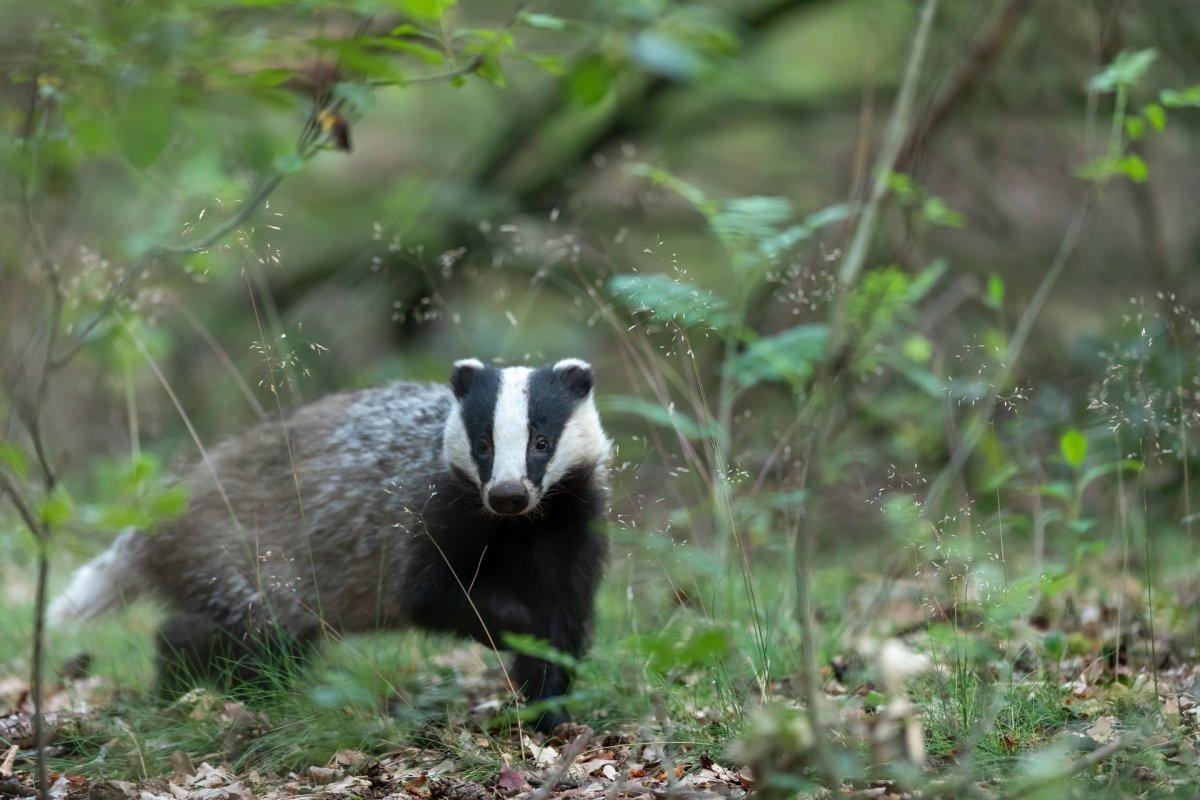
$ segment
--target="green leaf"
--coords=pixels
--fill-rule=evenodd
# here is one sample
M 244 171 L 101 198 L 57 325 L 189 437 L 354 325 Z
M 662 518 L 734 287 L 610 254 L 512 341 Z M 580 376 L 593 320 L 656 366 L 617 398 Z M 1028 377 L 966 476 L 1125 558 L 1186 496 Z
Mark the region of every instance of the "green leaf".
M 308 40 L 308 44 L 320 52 L 331 51 L 337 55 L 340 69 L 358 75 L 389 81 L 397 81 L 402 79 L 402 74 L 392 59 L 383 54 L 370 40 L 363 38 L 334 39 L 323 37 L 315 37 Z
M 500 62 L 498 57 L 494 55 L 485 55 L 480 62 L 475 71 L 480 77 L 498 87 L 503 88 L 506 84 L 505 78 L 501 68 Z
M 445 62 L 445 56 L 441 51 L 422 43 L 409 39 L 394 37 L 381 37 L 362 37 L 357 40 L 364 44 L 380 48 L 411 55 L 430 65 L 439 65 Z
M 186 512 L 189 504 L 189 494 L 185 486 L 177 485 L 168 488 L 148 498 L 146 504 L 147 512 L 156 522 L 160 522 L 175 518 Z
M 53 528 L 64 524 L 71 518 L 73 505 L 68 494 L 60 488 L 42 501 L 39 511 L 41 520 L 48 526 Z
M 12 473 L 19 478 L 23 479 L 27 477 L 28 473 L 28 460 L 24 453 L 20 450 L 12 443 L 8 441 L 0 440 L 0 464 L 6 465 Z
M 763 239 L 759 246 L 760 254 L 769 259 L 774 259 L 786 252 L 800 242 L 809 238 L 821 228 L 848 218 L 858 213 L 859 203 L 844 203 L 830 206 L 808 215 L 800 224 L 787 227 L 778 234 Z
M 985 298 L 985 304 L 989 307 L 998 310 L 1003 306 L 1005 295 L 1005 283 L 999 275 L 993 274 L 988 277 Z
M 566 26 L 566 22 L 561 18 L 554 15 L 542 13 L 522 12 L 519 17 L 527 24 L 535 28 L 551 30 L 563 30 Z
M 748 387 L 764 381 L 781 381 L 801 383 L 811 376 L 814 367 L 821 357 L 828 340 L 828 328 L 823 324 L 809 324 L 794 327 L 769 337 L 752 342 L 734 361 L 734 371 L 741 385 Z
M 906 338 L 903 348 L 906 357 L 913 362 L 920 364 L 928 363 L 931 359 L 933 355 L 933 347 L 929 339 L 919 333 L 915 333 Z
M 265 68 L 248 73 L 245 77 L 246 81 L 253 85 L 263 87 L 275 87 L 285 82 L 296 74 L 293 70 L 282 68 Z
M 512 54 L 526 60 L 538 66 L 551 75 L 560 76 L 565 75 L 567 71 L 565 61 L 561 56 L 550 54 L 539 54 L 519 52 Z
M 649 314 L 655 321 L 664 322 L 672 321 L 684 327 L 698 326 L 702 325 L 714 330 L 726 327 L 733 319 L 728 301 L 712 292 L 698 288 L 689 282 L 659 274 L 646 275 L 627 274 L 614 276 L 609 283 L 610 290 L 624 302 L 632 311 Z
M 617 73 L 613 63 L 598 55 L 593 55 L 577 65 L 568 78 L 568 93 L 575 102 L 585 106 L 595 105 L 607 97 L 615 81 Z
M 890 192 L 895 196 L 897 200 L 904 204 L 913 202 L 917 196 L 918 192 L 915 183 L 911 177 L 902 173 L 893 172 L 888 175 L 887 181 Z
M 1182 90 L 1170 89 L 1163 89 L 1159 98 L 1162 105 L 1168 108 L 1200 107 L 1200 83 Z
M 435 21 L 440 19 L 446 11 L 455 5 L 456 0 L 398 0 L 399 7 L 414 18 L 426 21 Z
M 923 203 L 921 209 L 922 216 L 931 224 L 957 228 L 962 228 L 965 224 L 965 218 L 962 213 L 951 208 L 939 197 L 927 197 Z
M 1131 140 L 1139 140 L 1145 133 L 1146 123 L 1143 118 L 1136 116 L 1127 116 L 1124 121 L 1126 133 Z
M 1161 131 L 1165 129 L 1166 121 L 1166 113 L 1163 107 L 1157 103 L 1149 103 L 1142 110 L 1142 116 L 1150 125 L 1155 131 Z
M 718 237 L 731 254 L 744 254 L 749 251 L 759 251 L 759 245 L 765 240 L 777 236 L 782 225 L 792 219 L 793 211 L 789 202 L 782 197 L 749 196 L 726 200 L 708 219 Z
M 1130 86 L 1138 81 L 1158 57 L 1156 49 L 1150 48 L 1134 52 L 1122 51 L 1109 66 L 1088 81 L 1087 86 L 1089 90 L 1101 93 L 1113 92 L 1121 85 Z
M 1116 159 L 1110 156 L 1101 156 L 1086 163 L 1077 169 L 1079 176 L 1094 182 L 1103 183 L 1110 179 L 1115 171 Z
M 1061 436 L 1060 443 L 1060 450 L 1065 461 L 1071 466 L 1077 470 L 1081 467 L 1087 455 L 1088 443 L 1084 435 L 1076 429 L 1070 429 Z
M 130 91 L 118 108 L 116 116 L 116 130 L 122 153 L 132 166 L 143 170 L 153 165 L 168 145 L 172 135 L 172 125 L 173 97 L 170 91 L 157 87 L 145 86 Z
M 634 163 L 629 165 L 628 170 L 632 174 L 648 178 L 657 185 L 663 186 L 677 193 L 708 218 L 712 217 L 718 210 L 718 206 L 707 198 L 702 190 L 692 184 L 677 177 L 666 170 L 643 163 Z
M 719 429 L 715 423 L 704 425 L 699 424 L 686 414 L 671 407 L 667 408 L 655 403 L 638 398 L 625 396 L 606 396 L 600 403 L 601 409 L 606 413 L 619 414 L 623 413 L 636 416 L 653 424 L 674 430 L 687 439 L 696 440 L 711 438 L 717 435 Z
M 1147 180 L 1148 174 L 1148 168 L 1142 158 L 1135 154 L 1127 154 L 1116 161 L 1113 167 L 1116 173 L 1125 175 L 1135 182 L 1143 182 Z

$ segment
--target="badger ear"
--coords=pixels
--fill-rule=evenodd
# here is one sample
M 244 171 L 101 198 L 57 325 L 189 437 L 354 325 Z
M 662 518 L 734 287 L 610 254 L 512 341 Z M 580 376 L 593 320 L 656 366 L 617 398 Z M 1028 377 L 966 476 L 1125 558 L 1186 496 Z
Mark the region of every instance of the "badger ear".
M 454 363 L 450 378 L 450 384 L 455 397 L 461 400 L 468 392 L 472 382 L 477 375 L 485 369 L 485 365 L 476 358 L 458 360 Z
M 582 399 L 590 393 L 594 386 L 594 379 L 591 365 L 584 361 L 572 358 L 559 361 L 553 366 L 554 373 L 566 387 L 572 396 L 578 399 Z

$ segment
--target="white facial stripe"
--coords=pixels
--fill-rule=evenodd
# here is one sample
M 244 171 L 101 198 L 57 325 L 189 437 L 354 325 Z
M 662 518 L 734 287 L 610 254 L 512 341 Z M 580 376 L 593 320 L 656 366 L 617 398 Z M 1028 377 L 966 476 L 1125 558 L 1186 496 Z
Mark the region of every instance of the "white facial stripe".
M 494 484 L 503 481 L 513 481 L 524 482 L 527 469 L 528 437 L 529 433 L 528 412 L 529 377 L 533 370 L 522 367 L 511 367 L 503 370 L 493 421 L 493 463 L 490 483 Z
M 612 444 L 602 429 L 593 396 L 589 395 L 586 399 L 580 402 L 564 426 L 542 480 L 542 488 L 545 492 L 564 477 L 571 469 L 582 466 L 599 466 L 609 459 Z
M 462 415 L 462 409 L 458 402 L 454 402 L 447 420 L 443 440 L 443 459 L 449 467 L 457 467 L 465 472 L 478 484 L 480 480 L 478 468 L 472 456 L 470 442 Z

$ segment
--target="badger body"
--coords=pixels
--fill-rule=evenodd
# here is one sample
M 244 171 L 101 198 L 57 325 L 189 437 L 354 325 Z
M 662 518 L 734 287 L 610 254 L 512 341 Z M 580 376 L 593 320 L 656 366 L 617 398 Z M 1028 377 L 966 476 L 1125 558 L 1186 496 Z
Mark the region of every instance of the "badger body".
M 53 622 L 92 618 L 148 590 L 167 602 L 173 613 L 159 635 L 159 692 L 183 691 L 197 676 L 252 681 L 267 654 L 301 655 L 326 631 L 358 632 L 414 626 L 464 635 L 491 646 L 503 647 L 505 633 L 529 634 L 577 657 L 585 650 L 606 544 L 595 524 L 604 513 L 610 444 L 595 413 L 591 367 L 574 358 L 538 369 L 489 367 L 473 359 L 455 363 L 450 386 L 407 382 L 329 397 L 296 411 L 284 422 L 264 423 L 206 453 L 182 478 L 191 492 L 188 512 L 153 531 L 124 533 L 98 558 L 81 568 L 50 611 Z M 560 666 L 518 654 L 511 676 L 530 701 L 558 697 L 568 689 L 571 676 Z M 550 708 L 537 723 L 547 730 L 567 718 L 561 708 Z

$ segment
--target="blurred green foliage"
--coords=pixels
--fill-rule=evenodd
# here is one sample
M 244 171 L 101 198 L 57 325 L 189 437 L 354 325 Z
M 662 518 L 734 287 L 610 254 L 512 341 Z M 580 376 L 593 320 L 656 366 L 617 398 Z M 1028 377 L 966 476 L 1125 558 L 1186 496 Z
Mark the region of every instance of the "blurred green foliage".
M 755 730 L 745 711 L 766 701 L 805 702 L 800 678 L 868 639 L 920 628 L 940 670 L 921 680 L 931 766 L 974 752 L 986 777 L 1010 777 L 1030 763 L 1059 764 L 1051 739 L 1076 719 L 1054 672 L 1066 659 L 1104 655 L 1116 666 L 1156 657 L 1155 620 L 1171 634 L 1174 659 L 1196 658 L 1195 620 L 1184 607 L 1194 562 L 1195 427 L 1200 420 L 1200 328 L 1196 307 L 1199 61 L 1192 37 L 1200 20 L 1187 3 L 1146 3 L 1134 14 L 1081 3 L 1035 4 L 1004 29 L 1010 3 L 943 4 L 917 98 L 918 135 L 886 171 L 886 191 L 862 276 L 845 283 L 837 270 L 868 203 L 873 164 L 913 32 L 914 4 L 900 0 L 454 2 L 450 0 L 164 0 L 147 3 L 0 0 L 0 420 L 0 474 L 36 498 L 36 517 L 52 529 L 56 569 L 99 547 L 118 529 L 150 530 L 187 510 L 186 491 L 172 481 L 201 446 L 330 391 L 406 376 L 442 380 L 451 361 L 465 355 L 516 363 L 582 355 L 597 365 L 600 409 L 618 442 L 612 532 L 618 548 L 600 627 L 613 662 L 578 664 L 591 681 L 622 696 L 613 713 L 634 720 L 665 693 L 658 726 L 680 719 L 713 748 L 741 733 L 782 792 L 810 786 L 821 770 L 808 714 L 789 708 L 763 711 Z M 303 754 L 408 732 L 448 698 L 413 677 L 411 715 L 381 720 L 374 706 L 386 682 L 344 652 L 318 670 L 282 718 L 354 719 L 306 743 Z M 1071 620 L 1079 603 L 1119 609 L 1116 641 L 1088 629 L 1041 630 L 1037 619 Z M 40 549 L 7 506 L 0 509 L 0 557 L 24 571 Z M 1080 206 L 1088 212 L 1065 272 L 1036 318 L 1026 316 Z M 207 743 L 215 731 L 163 732 L 143 721 L 157 758 L 180 742 Z M 64 362 L 44 396 L 37 392 L 59 286 L 62 320 L 47 352 Z M 886 589 L 916 585 L 924 621 L 902 620 Z M 892 698 L 874 689 L 840 701 L 870 719 Z M 97 637 L 110 674 L 130 669 L 108 628 Z M 851 746 L 836 767 L 858 778 L 871 768 Z M 927 487 L 945 473 L 951 489 L 930 508 Z M 535 640 L 514 640 L 516 651 L 560 659 Z M 952 459 L 971 430 L 981 434 L 960 469 Z M 263 751 L 288 754 L 291 734 L 277 731 Z M 44 462 L 64 480 L 39 492 Z M 881 602 L 864 602 L 862 587 L 879 583 Z M 420 644 L 398 671 L 426 661 Z

